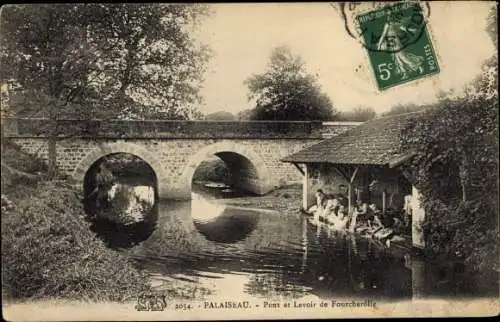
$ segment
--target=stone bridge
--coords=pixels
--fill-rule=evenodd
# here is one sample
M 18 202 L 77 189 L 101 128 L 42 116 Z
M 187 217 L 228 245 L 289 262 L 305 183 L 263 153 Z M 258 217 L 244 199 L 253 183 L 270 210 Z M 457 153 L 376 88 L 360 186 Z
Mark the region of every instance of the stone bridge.
M 357 122 L 318 122 L 230 121 L 144 121 L 118 120 L 64 120 L 50 121 L 46 119 L 2 119 L 2 134 L 21 147 L 24 151 L 46 160 L 48 159 L 49 136 L 56 137 L 56 162 L 59 169 L 74 179 L 82 190 L 84 179 L 91 166 L 105 156 L 117 153 L 130 153 L 142 159 L 149 164 L 156 174 L 159 197 L 163 199 L 189 199 L 191 195 L 191 187 L 193 174 L 202 161 L 215 155 L 224 161 L 233 174 L 235 185 L 258 194 L 263 194 L 281 185 L 300 181 L 301 173 L 292 165 L 280 162 L 280 159 L 305 147 L 336 135 L 360 123 Z

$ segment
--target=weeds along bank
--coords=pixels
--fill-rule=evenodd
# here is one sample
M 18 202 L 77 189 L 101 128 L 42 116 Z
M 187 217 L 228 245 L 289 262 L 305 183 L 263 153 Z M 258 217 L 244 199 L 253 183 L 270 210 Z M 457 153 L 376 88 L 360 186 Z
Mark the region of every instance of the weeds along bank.
M 4 299 L 11 300 L 58 298 L 100 301 L 123 301 L 135 299 L 137 295 L 150 289 L 147 276 L 133 266 L 126 256 L 117 251 L 105 247 L 104 243 L 90 230 L 90 223 L 86 221 L 80 195 L 64 182 L 39 180 L 24 174 L 39 175 L 46 169 L 39 162 L 17 151 L 13 145 L 2 144 L 2 291 Z

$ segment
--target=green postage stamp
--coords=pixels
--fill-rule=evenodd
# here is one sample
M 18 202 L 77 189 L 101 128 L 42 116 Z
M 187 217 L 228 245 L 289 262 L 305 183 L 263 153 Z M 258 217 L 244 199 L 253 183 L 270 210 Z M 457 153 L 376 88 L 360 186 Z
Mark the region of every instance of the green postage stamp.
M 356 20 L 363 42 L 368 53 L 370 62 L 375 75 L 376 82 L 380 91 L 405 83 L 431 75 L 439 73 L 439 65 L 427 28 L 422 9 L 419 3 L 401 2 L 391 5 L 385 6 L 376 10 L 357 15 Z

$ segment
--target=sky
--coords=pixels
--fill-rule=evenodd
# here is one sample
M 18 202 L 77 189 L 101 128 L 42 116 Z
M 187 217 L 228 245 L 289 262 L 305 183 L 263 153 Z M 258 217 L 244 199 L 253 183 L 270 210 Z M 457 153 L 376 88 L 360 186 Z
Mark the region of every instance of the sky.
M 381 113 L 398 104 L 429 104 L 435 102 L 438 92 L 453 90 L 460 93 L 464 86 L 476 77 L 483 62 L 497 50 L 485 30 L 489 8 L 495 3 L 489 2 L 464 1 L 460 2 L 432 2 L 427 26 L 436 52 L 441 70 L 437 75 L 386 90 L 382 92 L 377 89 L 366 49 L 347 34 L 340 12 L 327 3 L 221 4 L 211 4 L 213 12 L 194 36 L 202 43 L 209 45 L 213 51 L 213 57 L 209 63 L 202 92 L 205 101 L 199 110 L 206 114 L 218 111 L 227 111 L 235 114 L 242 110 L 253 107 L 253 103 L 247 100 L 247 88 L 242 82 L 251 75 L 264 72 L 272 49 L 281 45 L 289 46 L 293 54 L 299 55 L 304 59 L 308 71 L 318 76 L 319 83 L 332 100 L 336 110 L 347 111 L 359 106 L 369 106 Z

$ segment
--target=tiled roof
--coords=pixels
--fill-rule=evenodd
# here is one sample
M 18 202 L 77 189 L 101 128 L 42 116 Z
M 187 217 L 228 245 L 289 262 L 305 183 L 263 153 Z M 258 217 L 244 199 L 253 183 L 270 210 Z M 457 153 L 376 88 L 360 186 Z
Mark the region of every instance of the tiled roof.
M 422 112 L 416 112 L 378 118 L 368 121 L 330 139 L 325 140 L 286 157 L 281 161 L 296 163 L 316 163 L 323 162 L 328 163 L 345 164 L 389 165 L 389 161 L 404 157 L 405 154 L 398 153 L 399 143 L 399 135 L 402 129 L 413 120 L 421 117 Z

